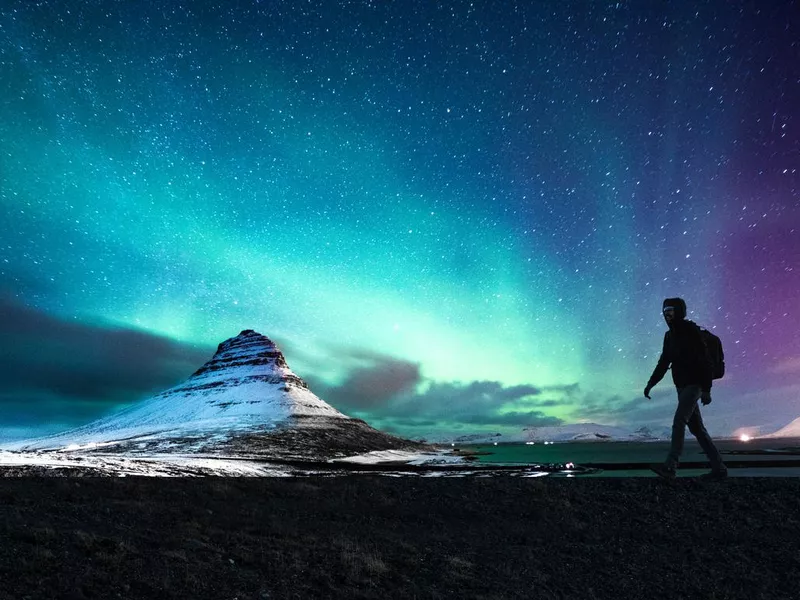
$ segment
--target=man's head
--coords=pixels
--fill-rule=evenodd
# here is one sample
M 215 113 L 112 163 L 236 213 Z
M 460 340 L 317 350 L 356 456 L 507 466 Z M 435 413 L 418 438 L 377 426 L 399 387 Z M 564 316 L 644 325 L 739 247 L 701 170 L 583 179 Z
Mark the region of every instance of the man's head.
M 686 316 L 686 304 L 684 300 L 680 298 L 669 298 L 664 300 L 662 307 L 664 318 L 668 325 L 670 325 L 677 321 L 683 320 Z

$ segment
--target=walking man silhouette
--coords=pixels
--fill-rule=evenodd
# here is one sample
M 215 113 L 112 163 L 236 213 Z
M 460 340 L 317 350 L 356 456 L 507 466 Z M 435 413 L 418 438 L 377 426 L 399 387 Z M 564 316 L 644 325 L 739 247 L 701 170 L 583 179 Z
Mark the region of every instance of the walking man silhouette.
M 669 298 L 663 301 L 663 316 L 669 329 L 665 334 L 662 351 L 657 364 L 644 390 L 644 396 L 650 400 L 650 391 L 664 376 L 671 365 L 673 381 L 677 389 L 678 403 L 673 420 L 670 450 L 664 463 L 652 465 L 651 469 L 663 478 L 670 480 L 675 477 L 683 447 L 686 426 L 696 438 L 711 463 L 711 472 L 702 477 L 715 480 L 727 477 L 727 468 L 704 425 L 698 404 L 699 399 L 704 406 L 711 403 L 712 370 L 699 326 L 686 318 L 686 302 L 680 298 Z

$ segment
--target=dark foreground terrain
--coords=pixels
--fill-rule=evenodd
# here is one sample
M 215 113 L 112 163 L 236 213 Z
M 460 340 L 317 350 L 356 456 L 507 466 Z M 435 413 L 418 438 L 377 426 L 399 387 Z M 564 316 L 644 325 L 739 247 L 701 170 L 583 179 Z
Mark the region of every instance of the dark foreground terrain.
M 733 479 L 713 484 L 686 480 L 671 488 L 654 479 L 397 478 L 378 476 L 275 479 L 39 478 L 0 478 L 0 598 L 91 598 L 272 599 L 295 598 L 525 598 L 788 599 L 800 596 L 800 479 Z

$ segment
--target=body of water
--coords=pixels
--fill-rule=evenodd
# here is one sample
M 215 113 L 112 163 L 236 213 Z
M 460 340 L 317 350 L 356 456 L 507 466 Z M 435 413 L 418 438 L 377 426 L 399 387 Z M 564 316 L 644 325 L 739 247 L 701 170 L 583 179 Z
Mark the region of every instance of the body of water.
M 551 444 L 537 443 L 532 445 L 520 444 L 480 444 L 459 446 L 463 453 L 476 452 L 478 464 L 487 466 L 492 464 L 511 465 L 559 464 L 571 463 L 578 465 L 611 463 L 617 466 L 664 462 L 670 446 L 668 441 L 653 442 L 556 442 Z M 731 467 L 729 472 L 733 476 L 800 476 L 800 466 L 788 466 L 792 463 L 800 463 L 800 439 L 773 439 L 744 442 L 737 440 L 716 440 L 715 444 Z M 708 461 L 696 441 L 692 438 L 687 439 L 681 459 L 683 463 L 700 463 Z M 652 474 L 646 469 L 615 468 L 602 470 L 597 476 L 635 476 Z M 680 475 L 696 475 L 708 469 L 682 469 Z M 775 466 L 774 462 L 787 462 L 787 466 Z M 770 466 L 764 465 L 769 460 Z

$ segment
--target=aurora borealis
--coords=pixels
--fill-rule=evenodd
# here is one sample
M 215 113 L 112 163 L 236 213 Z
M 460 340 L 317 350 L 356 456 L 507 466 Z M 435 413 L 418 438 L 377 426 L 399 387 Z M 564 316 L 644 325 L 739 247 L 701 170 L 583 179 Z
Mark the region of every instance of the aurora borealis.
M 713 436 L 752 426 L 773 431 L 800 415 L 800 5 L 796 2 L 472 2 L 390 1 L 87 2 L 11 0 L 0 7 L 0 357 L 0 438 L 76 425 L 180 381 L 211 356 L 217 343 L 252 328 L 277 341 L 294 371 L 324 400 L 377 426 L 413 436 L 436 431 L 466 432 L 583 421 L 637 426 L 669 424 L 675 393 L 667 377 L 654 391 L 654 403 L 640 396 L 662 346 L 661 299 L 682 295 L 693 319 L 722 337 L 728 368 L 703 416 Z

